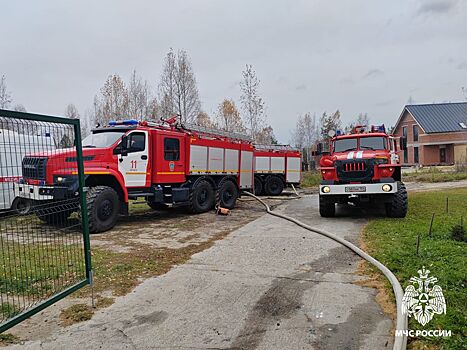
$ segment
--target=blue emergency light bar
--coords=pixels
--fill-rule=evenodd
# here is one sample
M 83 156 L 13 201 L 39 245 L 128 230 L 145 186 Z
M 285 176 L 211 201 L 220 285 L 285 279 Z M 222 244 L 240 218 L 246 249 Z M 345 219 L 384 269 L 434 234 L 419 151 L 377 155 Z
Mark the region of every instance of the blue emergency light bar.
M 109 121 L 109 126 L 126 125 L 138 125 L 138 121 L 136 120 L 124 120 L 122 121 Z
M 374 132 L 380 132 L 384 133 L 386 132 L 385 127 L 385 125 L 383 124 L 378 126 L 376 125 L 372 125 L 371 131 Z
M 343 133 L 341 130 L 336 130 L 336 136 L 341 136 Z

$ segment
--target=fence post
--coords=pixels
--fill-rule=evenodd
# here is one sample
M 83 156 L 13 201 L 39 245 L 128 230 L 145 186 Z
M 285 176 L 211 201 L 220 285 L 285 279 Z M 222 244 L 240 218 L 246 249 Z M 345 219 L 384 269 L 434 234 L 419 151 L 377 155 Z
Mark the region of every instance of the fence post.
M 431 239 L 432 235 L 432 228 L 435 215 L 435 213 L 433 213 L 432 216 L 429 229 L 429 236 Z

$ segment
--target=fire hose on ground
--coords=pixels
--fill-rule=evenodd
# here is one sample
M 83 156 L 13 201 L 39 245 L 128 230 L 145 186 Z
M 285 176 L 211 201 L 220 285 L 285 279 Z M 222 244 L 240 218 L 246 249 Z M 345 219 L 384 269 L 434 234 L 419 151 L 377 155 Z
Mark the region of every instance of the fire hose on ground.
M 355 245 L 340 237 L 332 233 L 315 228 L 303 223 L 296 219 L 273 211 L 262 199 L 249 192 L 244 191 L 243 193 L 248 196 L 255 198 L 258 201 L 265 207 L 268 214 L 287 220 L 309 231 L 325 236 L 347 247 L 362 258 L 366 260 L 376 267 L 385 275 L 392 285 L 396 300 L 397 309 L 396 326 L 396 330 L 407 330 L 408 326 L 407 316 L 402 314 L 401 310 L 401 305 L 404 292 L 400 284 L 395 276 L 387 267 Z M 405 336 L 396 336 L 394 342 L 393 350 L 405 350 L 407 345 L 407 337 Z

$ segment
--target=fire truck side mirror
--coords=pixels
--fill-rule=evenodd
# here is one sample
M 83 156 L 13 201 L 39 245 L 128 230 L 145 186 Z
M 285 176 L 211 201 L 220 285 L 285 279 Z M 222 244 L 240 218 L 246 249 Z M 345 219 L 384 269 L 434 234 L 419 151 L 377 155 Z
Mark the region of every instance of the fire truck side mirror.
M 324 153 L 326 153 L 325 149 L 326 145 L 323 143 L 318 143 L 316 146 L 316 151 L 312 151 L 312 156 L 319 156 L 323 154 Z
M 400 137 L 400 150 L 403 150 L 401 151 L 407 150 L 407 138 L 406 136 L 404 137 Z
M 127 156 L 128 154 L 128 136 L 124 135 L 120 144 L 120 150 L 121 150 L 120 154 L 123 156 Z

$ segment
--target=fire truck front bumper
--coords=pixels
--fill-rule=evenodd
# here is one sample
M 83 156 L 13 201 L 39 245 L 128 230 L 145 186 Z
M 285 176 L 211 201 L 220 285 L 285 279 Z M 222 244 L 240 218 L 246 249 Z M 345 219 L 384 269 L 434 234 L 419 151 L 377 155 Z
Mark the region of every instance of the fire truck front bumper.
M 380 194 L 392 194 L 397 192 L 397 182 L 385 182 L 383 183 L 359 184 L 337 184 L 339 185 L 331 184 L 324 184 L 320 185 L 320 195 L 324 196 L 341 195 L 357 195 Z
M 14 193 L 15 197 L 19 197 L 28 199 L 36 201 L 41 201 L 60 200 L 66 198 L 69 191 L 67 187 L 49 186 L 34 185 L 24 184 L 19 184 L 15 183 L 14 186 Z

